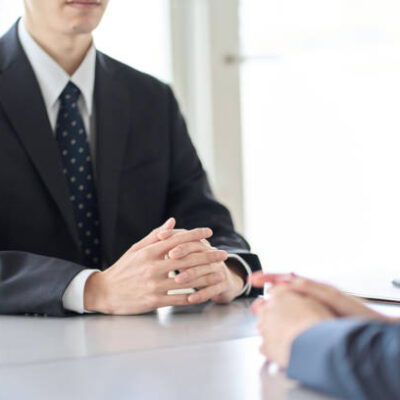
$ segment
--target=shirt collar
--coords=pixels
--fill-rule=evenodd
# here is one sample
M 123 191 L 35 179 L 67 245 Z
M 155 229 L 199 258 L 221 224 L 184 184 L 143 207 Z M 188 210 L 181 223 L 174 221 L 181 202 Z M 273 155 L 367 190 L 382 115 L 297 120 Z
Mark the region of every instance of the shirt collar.
M 88 51 L 84 59 L 75 73 L 71 77 L 67 72 L 62 69 L 60 65 L 43 50 L 32 37 L 26 29 L 24 21 L 20 20 L 18 26 L 18 31 L 19 39 L 37 78 L 44 100 L 47 109 L 54 107 L 58 100 L 60 95 L 69 81 L 73 82 L 80 90 L 89 115 L 92 115 L 93 105 L 93 97 L 95 76 L 96 56 L 96 51 L 93 43 Z

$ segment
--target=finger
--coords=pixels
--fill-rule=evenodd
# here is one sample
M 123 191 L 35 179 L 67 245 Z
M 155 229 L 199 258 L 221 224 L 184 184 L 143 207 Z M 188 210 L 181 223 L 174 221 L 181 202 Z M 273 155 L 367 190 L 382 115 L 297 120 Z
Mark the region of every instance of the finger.
M 179 259 L 184 257 L 190 254 L 203 251 L 209 251 L 211 247 L 202 241 L 197 241 L 199 242 L 193 242 L 182 244 L 173 249 L 168 253 L 170 258 L 173 259 Z
M 169 238 L 171 236 L 168 231 L 162 231 L 158 233 L 157 236 L 160 241 Z M 187 231 L 186 229 L 174 229 L 173 231 L 173 235 L 184 232 L 188 232 Z
M 167 291 L 172 290 L 192 288 L 196 288 L 198 289 L 217 284 L 223 281 L 226 277 L 221 273 L 210 273 L 199 278 L 195 280 L 189 284 L 181 284 L 177 283 L 172 279 L 167 279 L 161 282 L 159 286 L 159 290 L 166 293 Z
M 290 291 L 289 292 L 293 293 L 294 289 L 290 285 L 290 283 L 289 283 L 283 282 L 285 283 L 280 283 L 279 285 L 275 285 L 268 288 L 266 291 L 269 295 L 272 295 L 277 296 L 282 293 L 286 292 Z
M 268 300 L 268 306 L 272 308 L 282 303 L 282 301 L 295 303 L 299 301 L 306 300 L 313 302 L 318 302 L 317 300 L 310 298 L 312 297 L 305 296 L 290 289 L 289 286 L 285 287 L 279 286 L 277 290 L 270 294 Z
M 191 286 L 197 289 L 213 286 L 222 282 L 226 279 L 226 276 L 221 272 L 216 272 L 218 273 L 213 273 L 206 275 L 192 282 Z
M 175 281 L 180 284 L 190 283 L 199 278 L 210 273 L 221 271 L 221 264 L 219 263 L 210 264 L 202 265 L 195 267 L 187 269 L 180 273 L 175 277 Z
M 210 248 L 211 248 L 213 247 L 210 242 L 206 239 L 202 239 L 201 242 L 203 243 Z
M 289 281 L 295 278 L 295 274 L 291 273 L 292 274 L 266 274 L 261 271 L 259 271 L 254 273 L 248 278 L 253 286 L 258 287 L 262 287 L 267 283 L 275 284 L 284 281 Z
M 331 286 L 324 284 L 307 279 L 302 278 L 294 279 L 290 286 L 292 290 L 294 290 L 298 293 L 312 297 L 313 297 L 319 300 L 324 300 L 330 297 L 326 295 L 331 295 L 333 291 L 338 291 Z
M 360 300 L 348 295 L 329 285 L 317 282 L 307 279 L 297 278 L 288 287 L 294 293 L 301 295 L 318 302 L 329 309 L 333 313 L 340 317 L 351 316 L 363 316 L 376 319 L 386 319 L 382 315 L 364 305 Z
M 252 304 L 250 310 L 254 315 L 258 315 L 262 308 L 267 302 L 267 300 L 263 298 L 257 298 Z
M 166 260 L 163 260 L 162 264 L 159 269 L 160 273 L 163 274 L 172 270 L 180 270 L 178 271 L 186 270 L 190 268 L 204 265 L 209 264 L 219 263 L 225 261 L 228 257 L 227 251 L 222 250 L 212 250 L 207 252 L 199 253 L 195 253 L 188 256 L 182 259 L 178 260 L 174 260 L 170 259 Z
M 155 229 L 143 239 L 133 245 L 128 251 L 129 252 L 134 252 L 139 250 L 143 248 L 158 242 L 159 241 L 158 236 L 161 232 L 163 232 L 165 236 L 170 236 L 174 227 L 176 223 L 175 219 L 173 218 L 169 218 L 163 225 Z
M 211 229 L 207 228 L 198 228 L 190 231 L 186 231 L 175 234 L 169 238 L 160 242 L 153 244 L 151 249 L 156 255 L 163 256 L 176 247 L 184 243 L 194 242 L 211 237 L 213 233 Z
M 341 292 L 337 289 L 329 285 L 317 282 L 307 279 L 297 278 L 288 287 L 297 293 L 303 295 L 310 297 L 322 303 L 327 306 L 332 310 L 341 314 L 352 313 L 351 305 L 360 304 L 357 300 Z
M 194 304 L 196 304 L 208 301 L 208 300 L 219 295 L 225 291 L 226 286 L 225 282 L 204 288 L 193 294 L 189 295 L 188 299 L 189 303 Z
M 158 308 L 162 307 L 175 306 L 180 306 L 189 305 L 188 299 L 188 295 L 184 295 L 177 294 L 175 295 L 165 295 L 160 297 L 158 301 Z

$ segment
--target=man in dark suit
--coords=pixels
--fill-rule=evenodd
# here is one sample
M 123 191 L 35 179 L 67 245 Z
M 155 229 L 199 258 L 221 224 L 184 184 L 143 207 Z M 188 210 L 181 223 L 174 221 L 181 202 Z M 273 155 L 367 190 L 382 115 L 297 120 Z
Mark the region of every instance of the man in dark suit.
M 157 80 L 118 62 L 95 50 L 91 34 L 102 18 L 109 0 L 25 0 L 25 15 L 0 41 L 0 313 L 36 313 L 62 316 L 72 312 L 98 312 L 114 314 L 136 314 L 151 311 L 160 306 L 196 304 L 210 299 L 218 303 L 226 303 L 241 295 L 254 293 L 246 282 L 247 275 L 260 268 L 258 258 L 250 252 L 246 241 L 234 231 L 229 212 L 212 195 L 205 173 L 189 138 L 183 118 L 170 88 Z M 199 289 L 193 294 L 167 294 L 172 290 L 190 287 Z M 158 228 L 168 216 L 175 216 L 179 230 L 175 228 L 175 220 L 171 219 Z M 169 277 L 172 270 L 181 271 L 175 278 Z
M 400 399 L 400 324 L 398 318 L 391 318 L 376 312 L 366 306 L 358 300 L 349 296 L 330 286 L 299 277 L 256 273 L 251 278 L 254 285 L 262 287 L 266 282 L 273 284 L 268 301 L 258 299 L 253 305 L 253 311 L 261 318 L 258 326 L 263 342 L 260 349 L 269 361 L 277 362 L 281 368 L 287 368 L 288 377 L 297 380 L 305 385 L 332 395 L 351 400 Z

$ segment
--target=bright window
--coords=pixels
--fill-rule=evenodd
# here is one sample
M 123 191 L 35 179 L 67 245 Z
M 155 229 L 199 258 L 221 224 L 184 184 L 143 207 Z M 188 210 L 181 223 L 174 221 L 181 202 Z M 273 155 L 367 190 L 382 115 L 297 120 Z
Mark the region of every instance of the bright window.
M 17 18 L 21 16 L 23 11 L 23 2 L 18 0 L 0 0 L 0 35 L 3 35 L 11 26 L 17 19 Z
M 98 49 L 115 58 L 125 63 L 168 82 L 172 80 L 171 56 L 170 49 L 169 0 L 118 0 L 110 2 L 104 19 L 95 33 L 95 38 Z
M 240 9 L 242 48 L 245 58 L 242 69 L 242 91 L 245 200 L 245 214 L 248 238 L 261 255 L 267 269 L 275 271 L 295 271 L 324 278 L 336 275 L 357 277 L 400 274 L 400 4 L 394 0 L 365 1 L 359 0 L 242 0 Z
M 127 64 L 151 74 L 169 83 L 172 79 L 170 50 L 169 7 L 169 0 L 118 0 L 110 2 L 108 9 L 101 24 L 95 33 L 95 39 L 97 48 L 109 55 Z M 0 34 L 4 33 L 23 12 L 22 1 L 18 0 L 0 0 Z

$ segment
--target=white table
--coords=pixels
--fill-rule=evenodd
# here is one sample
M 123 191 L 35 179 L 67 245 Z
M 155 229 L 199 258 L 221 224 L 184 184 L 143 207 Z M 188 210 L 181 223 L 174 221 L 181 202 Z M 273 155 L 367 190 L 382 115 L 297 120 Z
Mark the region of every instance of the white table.
M 271 375 L 258 351 L 259 341 L 255 327 L 255 320 L 249 311 L 250 300 L 240 300 L 228 306 L 205 305 L 185 308 L 165 309 L 143 316 L 117 317 L 95 315 L 60 319 L 56 318 L 0 316 L 0 399 L 138 399 L 142 400 L 159 399 L 205 399 L 209 400 L 232 399 L 245 400 L 249 399 L 294 400 L 328 398 L 303 388 L 279 374 Z M 387 311 L 400 313 L 398 308 L 386 306 Z

